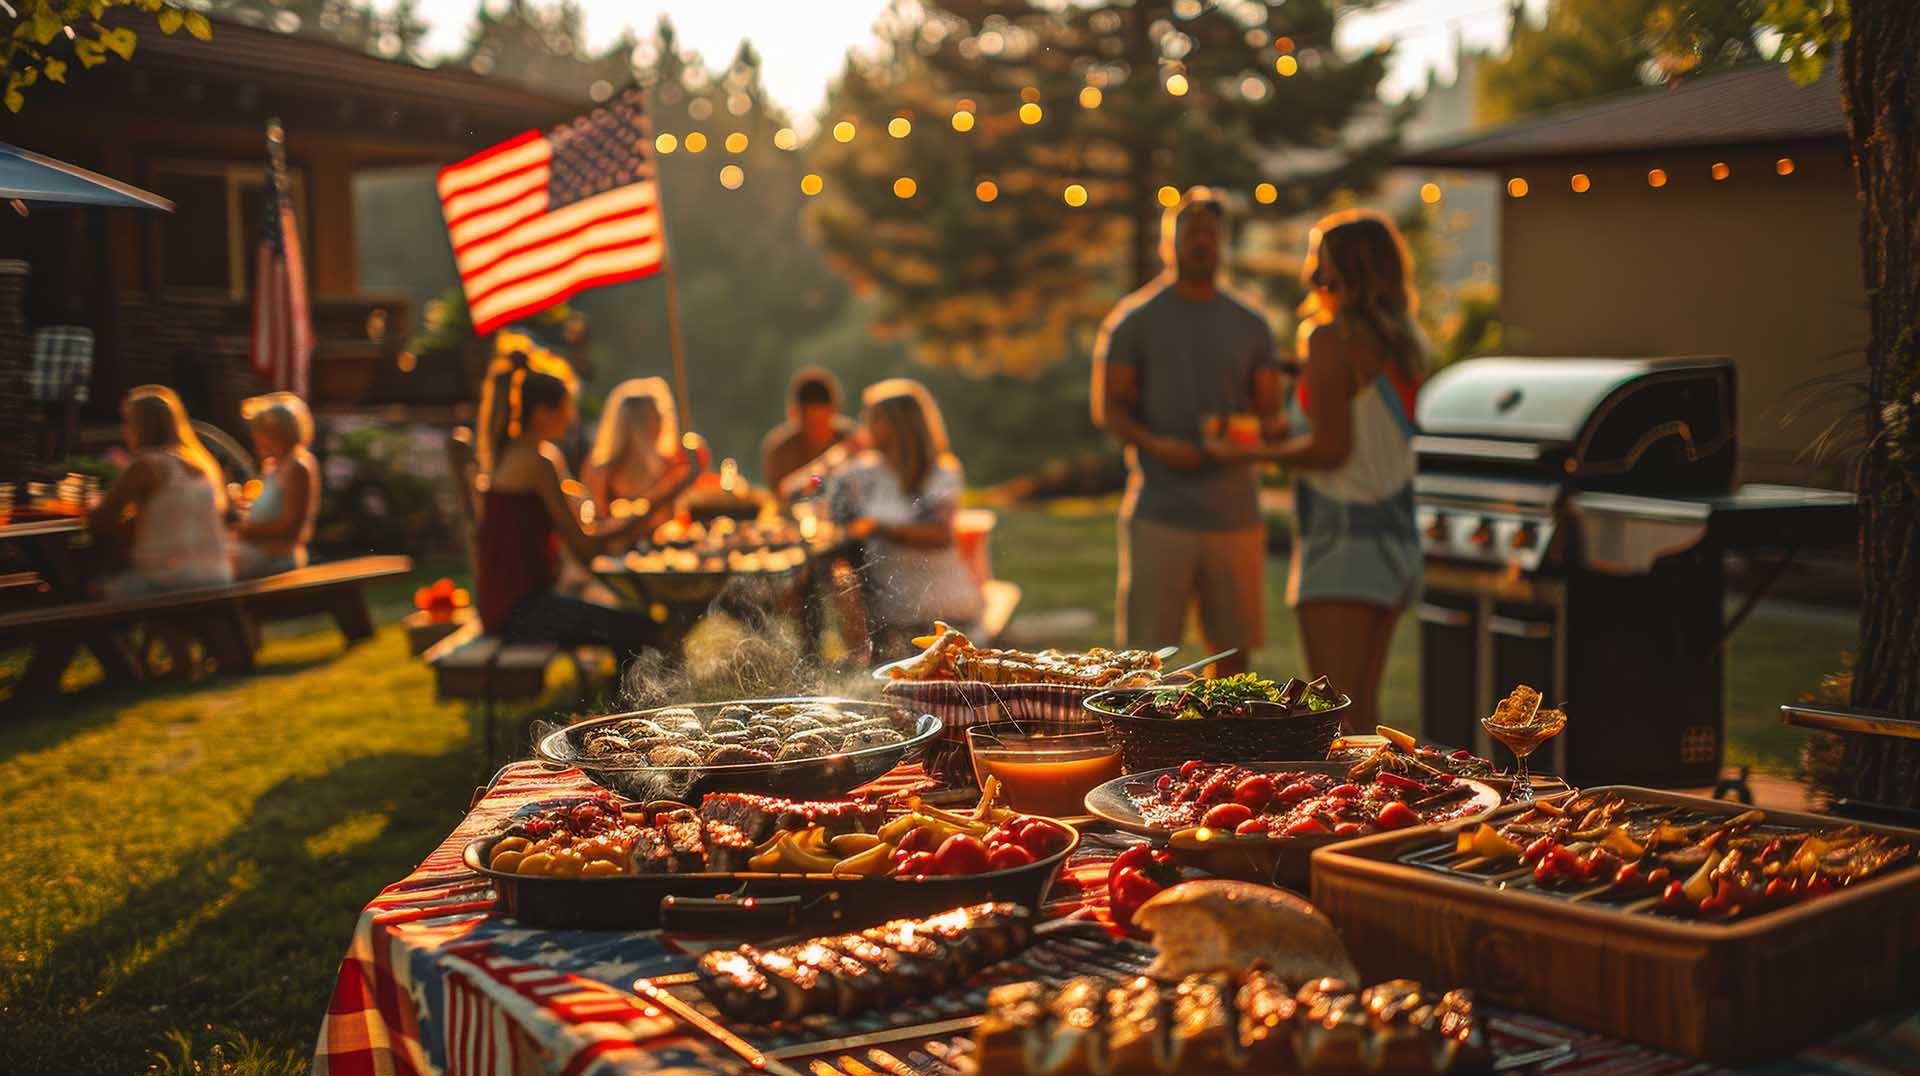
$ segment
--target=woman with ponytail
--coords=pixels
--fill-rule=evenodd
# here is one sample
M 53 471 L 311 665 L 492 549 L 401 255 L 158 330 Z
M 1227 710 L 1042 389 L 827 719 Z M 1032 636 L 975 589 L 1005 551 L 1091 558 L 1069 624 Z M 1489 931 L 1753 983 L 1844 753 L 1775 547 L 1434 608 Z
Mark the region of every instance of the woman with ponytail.
M 645 616 L 558 593 L 559 551 L 563 546 L 585 565 L 602 553 L 633 543 L 646 520 L 641 516 L 584 523 L 577 498 L 567 490 L 577 486 L 556 443 L 575 422 L 575 382 L 570 366 L 539 351 L 515 350 L 494 362 L 483 389 L 478 453 L 481 466 L 479 514 L 476 536 L 476 607 L 486 631 L 511 639 L 552 641 L 564 645 L 603 644 L 628 657 L 655 638 L 655 624 Z
M 1425 373 L 1426 346 L 1415 321 L 1416 302 L 1405 243 L 1388 219 L 1372 211 L 1352 210 L 1325 217 L 1311 231 L 1303 274 L 1310 293 L 1300 308 L 1307 359 L 1297 401 L 1308 422 L 1305 431 L 1274 443 L 1243 448 L 1214 442 L 1207 447 L 1216 458 L 1278 461 L 1294 471 L 1296 529 L 1287 599 L 1297 612 L 1309 672 L 1328 676 L 1354 700 L 1343 716 L 1348 728 L 1369 731 L 1376 725 L 1379 686 L 1397 619 L 1418 594 L 1424 573 L 1412 498 L 1414 399 Z
M 108 598 L 128 598 L 170 590 L 229 584 L 233 580 L 223 519 L 227 504 L 222 471 L 193 430 L 178 396 L 166 386 L 144 385 L 130 391 L 122 404 L 123 434 L 133 458 L 91 514 L 91 528 L 104 534 L 131 524 L 128 571 L 105 581 L 103 588 Z

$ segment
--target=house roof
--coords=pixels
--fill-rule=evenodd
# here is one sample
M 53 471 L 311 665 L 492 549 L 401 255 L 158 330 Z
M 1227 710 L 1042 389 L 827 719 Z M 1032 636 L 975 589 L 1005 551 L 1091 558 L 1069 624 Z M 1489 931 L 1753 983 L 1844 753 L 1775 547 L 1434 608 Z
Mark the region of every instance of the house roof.
M 456 67 L 425 68 L 403 60 L 384 59 L 347 46 L 310 35 L 285 34 L 218 17 L 210 41 L 201 41 L 182 31 L 163 35 L 151 15 L 128 15 L 119 20 L 139 33 L 137 66 L 202 73 L 224 81 L 255 81 L 270 85 L 296 87 L 303 97 L 377 97 L 387 102 L 461 113 L 487 126 L 502 124 L 539 128 L 572 117 L 588 106 L 588 101 L 529 88 L 504 79 L 487 77 Z
M 1395 164 L 1467 168 L 1491 168 L 1518 162 L 1663 150 L 1844 139 L 1847 127 L 1833 64 L 1818 81 L 1803 87 L 1793 82 L 1782 64 L 1764 63 L 1666 86 L 1629 91 L 1558 109 L 1508 125 L 1408 148 L 1394 159 Z

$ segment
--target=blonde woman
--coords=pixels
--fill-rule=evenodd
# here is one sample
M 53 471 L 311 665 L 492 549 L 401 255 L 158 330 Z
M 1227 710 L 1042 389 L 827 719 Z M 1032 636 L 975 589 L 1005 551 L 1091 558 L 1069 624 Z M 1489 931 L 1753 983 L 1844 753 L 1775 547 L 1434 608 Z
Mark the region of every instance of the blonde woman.
M 682 450 L 675 422 L 675 404 L 665 380 L 652 377 L 622 381 L 607 398 L 593 447 L 582 470 L 582 479 L 601 517 L 613 516 L 616 501 L 637 507 L 644 502 L 653 517 L 668 515 L 679 494 L 689 487 L 696 475 Z
M 290 392 L 276 392 L 243 400 L 242 409 L 261 463 L 260 489 L 249 505 L 247 517 L 234 526 L 234 572 L 239 578 L 255 578 L 305 567 L 320 498 L 320 470 L 310 448 L 313 437 L 313 421 L 305 402 Z
M 123 435 L 133 458 L 91 514 L 90 526 L 98 532 L 113 531 L 132 524 L 128 571 L 105 580 L 102 588 L 108 598 L 125 598 L 178 589 L 223 585 L 233 581 L 223 518 L 227 506 L 222 471 L 193 431 L 181 402 L 171 389 L 156 384 L 133 388 L 122 403 Z
M 863 394 L 862 439 L 870 446 L 853 454 L 827 481 L 828 499 L 837 522 L 863 544 L 869 629 L 881 656 L 890 655 L 937 618 L 964 625 L 977 620 L 983 609 L 983 595 L 954 548 L 954 520 L 963 488 L 962 468 L 949 450 L 944 424 L 936 403 L 922 384 L 908 379 L 892 379 L 873 385 Z
M 1390 221 L 1373 211 L 1349 211 L 1326 217 L 1312 230 L 1303 275 L 1310 290 L 1300 309 L 1307 359 L 1298 399 L 1308 423 L 1304 432 L 1251 449 L 1210 442 L 1209 453 L 1224 459 L 1260 459 L 1285 463 L 1296 475 L 1296 530 L 1287 599 L 1296 609 L 1309 670 L 1327 676 L 1355 700 L 1344 716 L 1348 728 L 1369 731 L 1377 724 L 1379 687 L 1396 621 L 1420 591 L 1423 569 L 1412 501 L 1414 400 L 1426 368 L 1427 348 L 1415 321 L 1416 304 L 1405 243 Z

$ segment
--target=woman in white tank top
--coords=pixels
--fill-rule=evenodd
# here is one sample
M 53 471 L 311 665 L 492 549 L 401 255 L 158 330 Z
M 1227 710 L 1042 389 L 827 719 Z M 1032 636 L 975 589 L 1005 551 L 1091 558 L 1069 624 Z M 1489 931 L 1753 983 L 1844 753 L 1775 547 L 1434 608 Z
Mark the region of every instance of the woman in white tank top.
M 194 433 L 176 395 L 164 386 L 150 385 L 131 390 L 122 406 L 125 438 L 135 457 L 93 512 L 90 521 L 94 530 L 107 531 L 124 525 L 131 516 L 129 570 L 105 581 L 103 589 L 109 598 L 123 598 L 170 590 L 227 584 L 233 579 L 223 518 L 226 502 L 219 468 Z
M 1325 218 L 1312 230 L 1305 268 L 1310 294 L 1303 307 L 1307 360 L 1298 400 L 1309 425 L 1286 440 L 1243 449 L 1211 444 L 1218 457 L 1280 461 L 1295 473 L 1296 528 L 1288 595 L 1297 612 L 1309 674 L 1327 676 L 1354 700 L 1343 716 L 1348 729 L 1370 731 L 1380 720 L 1377 700 L 1388 649 L 1399 614 L 1419 595 L 1423 571 L 1413 504 L 1413 401 L 1425 367 L 1425 347 L 1413 318 L 1415 303 L 1405 245 L 1388 219 L 1370 211 L 1350 211 Z

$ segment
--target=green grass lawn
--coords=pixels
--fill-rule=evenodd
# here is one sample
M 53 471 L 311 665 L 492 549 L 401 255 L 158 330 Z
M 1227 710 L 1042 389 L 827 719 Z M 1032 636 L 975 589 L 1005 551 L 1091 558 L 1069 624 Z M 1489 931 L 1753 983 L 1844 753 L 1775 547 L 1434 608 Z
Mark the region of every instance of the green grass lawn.
M 222 1071 L 212 1053 L 220 1043 L 233 1072 L 303 1071 L 333 979 L 359 910 L 380 888 L 402 876 L 454 826 L 484 771 L 473 721 L 461 706 L 435 703 L 427 670 L 406 656 L 399 628 L 389 623 L 377 637 L 345 653 L 333 632 L 299 628 L 268 641 L 258 674 L 120 694 L 91 686 L 85 669 L 71 677 L 79 692 L 28 714 L 0 702 L 0 922 L 0 1072 Z M 1764 606 L 1734 639 L 1728 672 L 1730 759 L 1790 770 L 1799 736 L 1779 726 L 1772 707 L 1814 684 L 1853 640 L 1845 619 Z M 995 541 L 996 573 L 1025 587 L 1024 613 L 1086 609 L 1093 617 L 1067 645 L 1103 643 L 1110 638 L 1115 546 L 1111 504 L 1003 513 Z M 1270 638 L 1255 667 L 1279 674 L 1300 667 L 1293 624 L 1280 602 L 1281 565 L 1270 565 Z M 1385 712 L 1409 724 L 1415 710 L 1416 632 L 1403 627 L 1389 671 Z M 404 610 L 413 583 L 382 588 L 377 605 L 388 622 Z

